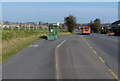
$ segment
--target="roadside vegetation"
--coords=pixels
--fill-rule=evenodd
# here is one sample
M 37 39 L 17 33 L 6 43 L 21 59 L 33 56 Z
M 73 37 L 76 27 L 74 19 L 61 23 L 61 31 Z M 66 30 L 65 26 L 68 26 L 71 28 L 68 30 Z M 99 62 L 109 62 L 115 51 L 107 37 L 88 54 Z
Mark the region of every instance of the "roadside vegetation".
M 116 36 L 120 36 L 120 27 L 114 27 L 113 26 L 112 31 L 116 33 L 115 34 Z
M 37 40 L 42 39 L 42 36 L 47 36 L 47 29 L 33 30 L 8 30 L 4 29 L 2 32 L 2 61 L 5 61 L 6 60 L 18 52 L 24 48 L 28 46 Z M 67 35 L 72 34 L 66 31 L 61 31 L 63 30 L 59 31 L 59 36 Z
M 76 21 L 77 21 L 75 17 L 71 15 L 69 16 L 64 18 L 65 25 L 68 27 L 68 31 L 72 33 L 76 27 L 77 25 Z
M 27 31 L 23 30 L 3 30 L 2 33 L 2 59 L 3 61 L 10 57 L 14 54 L 21 50 L 22 49 L 26 47 L 35 41 L 41 38 L 38 37 L 41 36 L 46 35 L 47 31 L 45 30 L 25 30 Z
M 2 30 L 0 28 L 0 63 L 2 60 L 2 38 L 1 40 L 2 36 Z
M 102 24 L 101 25 L 101 20 L 100 19 L 96 19 L 93 21 L 89 21 L 91 22 L 86 25 L 90 26 L 92 31 L 94 31 L 94 33 L 100 33 L 105 34 L 111 36 L 120 36 L 120 27 L 118 27 L 120 21 L 117 21 L 111 24 L 110 23 Z
M 102 29 L 101 24 L 101 20 L 99 19 L 95 19 L 94 21 L 90 21 L 90 23 L 86 24 L 92 28 L 90 29 L 96 33 L 101 33 Z
M 74 34 L 75 33 L 67 32 L 60 32 L 59 31 L 58 36 L 62 36 Z

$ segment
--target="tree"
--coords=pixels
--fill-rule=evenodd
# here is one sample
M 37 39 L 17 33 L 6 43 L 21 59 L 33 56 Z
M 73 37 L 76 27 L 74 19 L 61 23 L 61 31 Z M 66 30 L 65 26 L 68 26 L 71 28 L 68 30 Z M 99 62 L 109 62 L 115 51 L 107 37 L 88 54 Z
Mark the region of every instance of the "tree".
M 51 24 L 48 26 L 52 27 L 55 25 Z
M 70 16 L 64 18 L 65 25 L 68 27 L 68 31 L 70 32 L 74 32 L 73 31 L 76 27 L 77 23 L 76 25 L 76 18 L 74 16 L 70 15 Z
M 59 26 L 59 29 L 62 29 L 63 27 L 61 23 Z
M 94 22 L 92 21 L 91 20 L 89 24 L 88 22 L 88 26 L 90 26 L 91 30 L 95 31 L 94 30 Z
M 101 28 L 102 30 L 101 23 L 100 19 L 96 19 L 94 22 L 94 29 L 93 27 L 94 31 L 94 32 L 99 33 L 101 33 Z

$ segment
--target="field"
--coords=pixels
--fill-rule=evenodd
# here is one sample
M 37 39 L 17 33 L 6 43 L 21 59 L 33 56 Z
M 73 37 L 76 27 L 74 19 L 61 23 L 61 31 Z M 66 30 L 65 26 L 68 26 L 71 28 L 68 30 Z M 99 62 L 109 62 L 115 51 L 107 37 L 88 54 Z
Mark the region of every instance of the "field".
M 2 32 L 2 61 L 8 60 L 6 59 L 9 58 L 24 48 L 31 44 L 37 40 L 41 39 L 43 36 L 47 36 L 47 29 L 33 30 L 5 30 L 5 28 Z M 70 34 L 72 34 L 66 31 L 61 30 L 60 32 L 59 30 L 59 36 L 61 36 Z

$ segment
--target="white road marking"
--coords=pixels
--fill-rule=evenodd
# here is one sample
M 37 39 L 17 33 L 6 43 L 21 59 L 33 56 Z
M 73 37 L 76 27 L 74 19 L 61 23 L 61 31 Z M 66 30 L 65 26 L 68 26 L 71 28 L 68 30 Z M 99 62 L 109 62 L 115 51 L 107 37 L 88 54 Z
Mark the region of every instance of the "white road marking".
M 28 47 L 38 47 L 38 45 L 31 45 Z
M 58 59 L 59 59 L 57 55 L 58 53 L 58 48 L 63 44 L 64 44 L 67 39 L 66 39 L 58 45 L 56 46 L 55 51 L 55 55 L 56 61 L 55 59 L 56 63 L 55 61 L 56 65 L 56 78 L 57 80 L 61 78 L 58 77 L 60 76 L 59 73 L 60 75 L 59 70 L 59 64 L 57 63 L 59 63 Z

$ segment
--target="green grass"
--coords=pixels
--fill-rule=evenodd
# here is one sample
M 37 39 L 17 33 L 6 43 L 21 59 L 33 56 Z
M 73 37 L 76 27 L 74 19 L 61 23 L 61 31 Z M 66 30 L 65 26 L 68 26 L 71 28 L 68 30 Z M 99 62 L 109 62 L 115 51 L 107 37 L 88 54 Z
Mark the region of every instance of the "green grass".
M 20 37 L 20 38 L 23 37 L 28 37 L 32 35 L 41 34 L 39 33 L 43 34 L 41 33 L 47 33 L 47 31 L 40 31 L 42 30 L 39 31 L 35 30 L 37 31 L 31 30 L 24 31 L 26 30 L 22 31 L 24 30 L 12 30 L 14 31 L 8 30 L 3 30 L 2 35 L 2 40 L 11 40 L 9 39 Z
M 74 33 L 66 32 L 59 32 L 59 34 L 57 35 L 61 36 L 70 35 Z
M 37 40 L 44 38 L 42 37 L 40 39 L 40 36 L 45 36 L 47 35 L 47 29 L 42 29 L 38 30 L 25 30 L 27 31 L 23 30 L 3 30 L 2 33 L 2 42 L 3 40 L 2 45 L 2 60 L 3 62 L 7 60 L 7 59 L 11 57 L 15 54 L 20 51 L 24 48 L 28 46 Z M 59 36 L 68 35 L 72 34 L 66 31 L 62 32 L 64 31 L 59 31 Z
M 25 40 L 28 42 L 20 41 L 23 43 L 18 44 L 16 43 L 17 46 L 13 47 L 13 49 L 11 48 L 12 49 L 8 48 L 11 50 L 6 50 L 6 52 L 4 52 L 2 56 L 2 60 L 3 62 L 15 54 L 20 51 L 24 48 L 28 46 L 40 38 L 35 38 L 31 40 Z M 3 48 L 3 50 L 4 50 L 4 49 Z
M 6 59 L 10 57 L 21 50 L 31 44 L 35 41 L 41 38 L 38 37 L 48 34 L 47 33 L 47 31 L 38 30 L 40 31 L 36 30 L 37 31 L 29 30 L 25 31 L 21 30 L 13 30 L 15 31 L 9 30 L 3 30 L 2 33 L 2 61 L 8 60 Z

